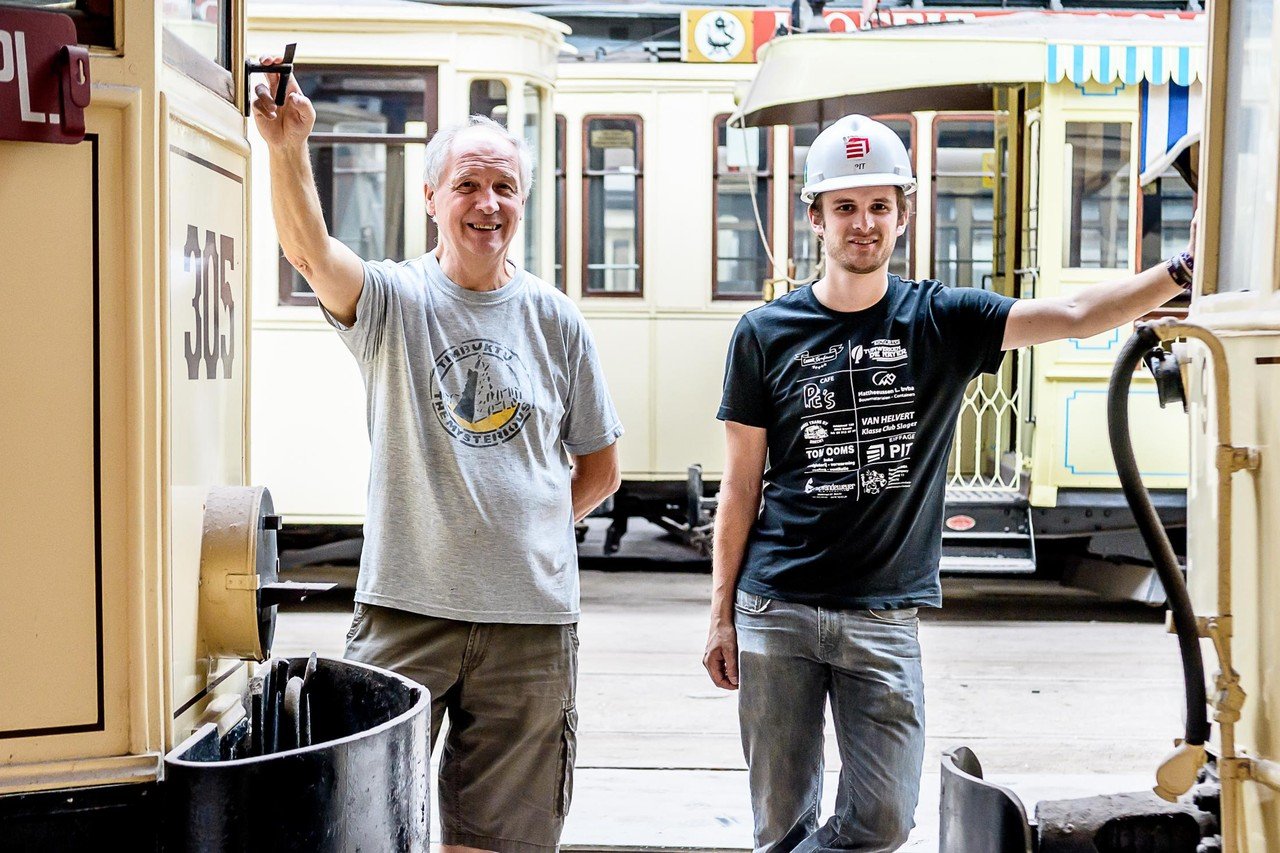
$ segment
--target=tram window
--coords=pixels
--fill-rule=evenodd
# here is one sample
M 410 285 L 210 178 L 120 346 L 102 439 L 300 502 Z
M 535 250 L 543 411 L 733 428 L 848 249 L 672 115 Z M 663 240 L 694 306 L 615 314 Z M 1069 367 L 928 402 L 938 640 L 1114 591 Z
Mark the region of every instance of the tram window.
M 532 178 L 528 193 L 523 220 L 524 236 L 524 267 L 540 276 L 545 275 L 542 265 L 541 246 L 542 218 L 539 212 L 540 186 L 541 182 L 538 171 L 541 163 L 545 100 L 542 88 L 526 83 L 523 90 L 524 106 L 524 138 L 529 147 L 532 161 Z
M 25 9 L 35 9 L 61 13 L 72 19 L 76 28 L 78 44 L 115 48 L 114 17 L 114 0 L 74 0 L 70 3 L 65 0 L 0 0 L 0 7 L 7 6 Z
M 230 19 L 231 3 L 227 0 L 163 0 L 162 7 L 163 26 L 168 34 L 175 36 L 200 56 L 225 69 L 230 69 Z M 178 61 L 173 63 L 192 76 L 200 76 L 192 73 L 179 53 Z M 171 51 L 166 48 L 166 58 L 170 58 Z
M 1142 251 L 1141 268 L 1146 269 L 1167 258 L 1185 249 L 1190 235 L 1190 225 L 1194 210 L 1194 194 L 1191 188 L 1175 169 L 1171 168 L 1143 187 L 1142 206 Z
M 1063 263 L 1067 268 L 1128 268 L 1130 255 L 1129 215 L 1131 178 L 1130 151 L 1130 125 L 1126 123 L 1067 122 L 1065 160 L 1070 180 L 1070 200 L 1064 220 Z
M 424 156 L 428 132 L 436 123 L 436 68 L 413 71 L 387 71 L 365 68 L 298 69 L 297 82 L 316 107 L 317 120 L 308 142 L 322 210 L 329 232 L 363 258 L 401 260 L 423 254 L 434 242 L 435 234 L 422 201 Z M 280 304 L 314 304 L 315 299 L 308 284 L 280 253 Z
M 566 291 L 566 280 L 565 267 L 567 226 L 566 213 L 566 159 L 567 121 L 563 115 L 555 115 L 555 240 L 554 286 L 562 291 Z
M 487 79 L 489 80 L 473 80 L 470 86 L 469 105 L 469 114 L 485 116 L 506 127 L 508 126 L 507 86 L 502 80 Z
M 820 131 L 819 124 L 810 123 L 793 126 L 789 195 L 791 215 L 790 232 L 791 259 L 794 266 L 793 277 L 801 281 L 816 277 L 819 257 L 817 237 L 813 233 L 808 217 L 808 206 L 798 198 L 804 182 L 804 167 L 809 147 Z M 888 271 L 908 279 L 911 274 L 910 257 L 915 219 L 914 205 L 906 229 L 895 245 Z M 914 162 L 914 119 L 906 116 L 875 116 L 899 135 Z
M 995 131 L 993 115 L 959 117 L 941 116 L 935 121 L 934 192 L 934 244 L 933 277 L 949 285 L 983 288 L 993 271 L 994 243 Z
M 761 299 L 764 280 L 770 276 L 769 262 L 761 236 L 770 234 L 771 145 L 769 131 L 756 127 L 742 129 L 729 127 L 727 113 L 714 119 L 715 138 L 713 184 L 714 194 L 713 254 L 715 259 L 713 298 Z
M 597 116 L 584 119 L 584 263 L 585 277 L 583 291 L 589 295 L 642 295 L 642 236 L 640 224 L 642 220 L 642 122 L 638 116 Z
M 1280 130 L 1275 123 L 1273 106 L 1274 54 L 1272 48 L 1273 20 L 1276 14 L 1275 0 L 1240 0 L 1231 4 L 1227 37 L 1230 43 L 1222 89 L 1222 116 L 1221 149 L 1213 154 L 1222 159 L 1221 183 L 1214 189 L 1220 199 L 1217 233 L 1216 274 L 1202 281 L 1216 292 L 1247 291 L 1269 292 L 1275 288 L 1270 274 L 1276 244 L 1272 237 L 1277 222 L 1277 152 L 1280 148 Z

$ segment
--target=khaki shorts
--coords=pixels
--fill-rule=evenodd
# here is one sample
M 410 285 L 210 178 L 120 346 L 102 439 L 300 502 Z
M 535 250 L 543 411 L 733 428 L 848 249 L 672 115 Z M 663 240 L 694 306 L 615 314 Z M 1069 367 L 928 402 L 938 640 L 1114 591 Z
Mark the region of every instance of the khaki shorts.
M 576 625 L 489 624 L 456 621 L 357 603 L 344 657 L 393 670 L 426 686 L 432 697 L 431 744 L 435 745 L 446 712 L 450 723 L 440 757 L 438 800 L 443 843 L 469 846 L 504 853 L 538 853 L 556 850 L 571 798 L 577 719 L 575 704 L 578 642 Z

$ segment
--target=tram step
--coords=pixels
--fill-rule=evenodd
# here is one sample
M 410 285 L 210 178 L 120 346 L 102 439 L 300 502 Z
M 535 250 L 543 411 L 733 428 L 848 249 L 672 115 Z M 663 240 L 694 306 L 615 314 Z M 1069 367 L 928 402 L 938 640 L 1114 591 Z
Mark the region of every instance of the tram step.
M 973 573 L 1010 574 L 1030 574 L 1036 571 L 1035 559 L 1029 557 L 981 556 L 952 556 L 944 555 L 941 559 L 940 570 L 945 573 L 962 574 Z

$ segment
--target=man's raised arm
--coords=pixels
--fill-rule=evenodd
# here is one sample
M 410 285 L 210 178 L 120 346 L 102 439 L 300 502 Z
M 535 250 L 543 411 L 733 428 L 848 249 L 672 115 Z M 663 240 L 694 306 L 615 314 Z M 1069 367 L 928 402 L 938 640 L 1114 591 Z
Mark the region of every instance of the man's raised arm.
M 255 87 L 254 114 L 256 124 L 269 149 L 273 211 L 279 239 L 286 258 L 306 279 L 322 304 L 336 320 L 346 325 L 354 324 L 356 317 L 356 307 L 363 285 L 363 267 L 360 258 L 348 247 L 328 234 L 314 180 L 307 141 L 316 119 L 314 107 L 298 86 L 295 77 L 290 75 L 285 103 L 278 107 L 273 100 L 274 90 L 279 84 L 279 75 L 269 75 L 272 85 L 259 84 Z M 281 62 L 280 57 L 263 57 L 260 63 L 270 65 Z
M 1024 299 L 1013 304 L 1007 318 L 1002 348 L 1008 350 L 1068 338 L 1083 339 L 1112 329 L 1141 317 L 1184 291 L 1184 284 L 1174 278 L 1176 273 L 1189 287 L 1192 260 L 1196 241 L 1196 223 L 1193 219 L 1188 250 L 1182 254 L 1123 280 L 1093 285 L 1072 296 Z

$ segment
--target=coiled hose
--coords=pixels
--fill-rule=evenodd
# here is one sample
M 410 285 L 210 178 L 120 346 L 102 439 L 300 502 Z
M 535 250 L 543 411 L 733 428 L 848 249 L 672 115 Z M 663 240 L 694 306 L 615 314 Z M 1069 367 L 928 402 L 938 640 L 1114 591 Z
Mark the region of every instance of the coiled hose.
M 1134 372 L 1146 353 L 1160 343 L 1158 335 L 1146 324 L 1139 323 L 1116 360 L 1109 384 L 1107 403 L 1109 436 L 1113 457 L 1124 494 L 1165 589 L 1181 653 L 1186 703 L 1185 742 L 1194 746 L 1203 746 L 1209 735 L 1204 670 L 1197 626 L 1188 591 L 1171 544 L 1142 481 L 1132 446 L 1128 408 L 1130 387 Z

